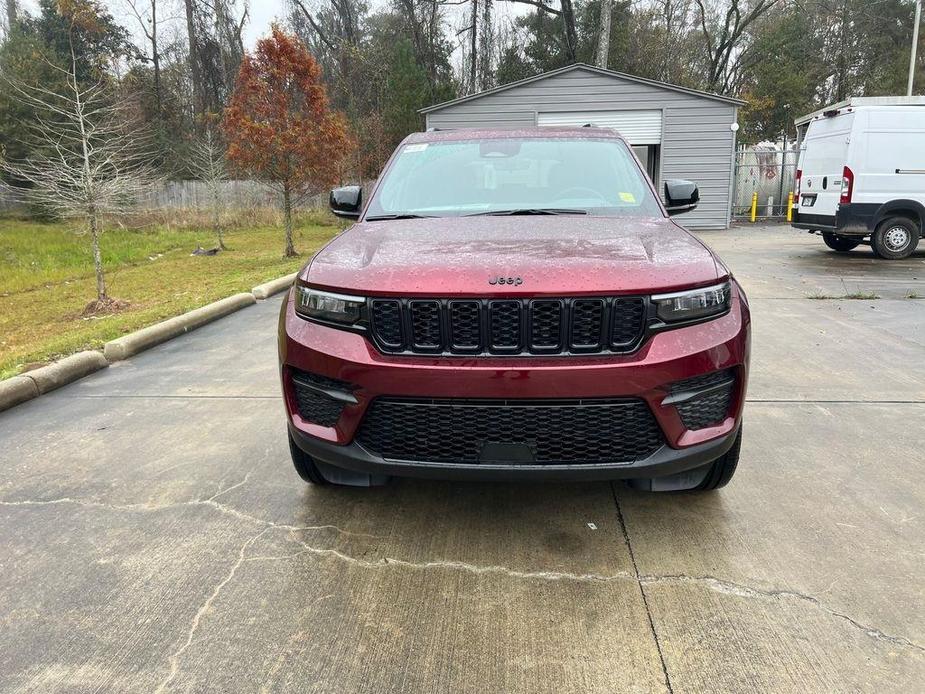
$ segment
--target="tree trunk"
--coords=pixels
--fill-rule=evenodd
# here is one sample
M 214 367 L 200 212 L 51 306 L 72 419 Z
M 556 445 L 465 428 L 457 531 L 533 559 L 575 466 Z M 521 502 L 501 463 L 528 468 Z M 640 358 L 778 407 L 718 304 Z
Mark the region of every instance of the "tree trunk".
M 220 222 L 220 203 L 218 194 L 213 194 L 213 228 L 217 238 L 218 246 L 221 250 L 227 250 L 225 244 L 224 246 L 222 228 Z
M 193 85 L 194 107 L 194 118 L 205 111 L 205 95 L 200 67 L 198 43 L 195 25 L 195 17 L 194 0 L 185 0 L 185 7 L 189 46 L 189 60 Z
M 14 28 L 17 21 L 18 9 L 16 0 L 6 0 L 6 5 L 7 25 L 8 33 L 11 33 Z
M 491 79 L 492 75 L 491 66 L 491 52 L 493 41 L 492 14 L 492 0 L 482 0 L 481 23 L 480 29 L 481 33 L 479 43 L 479 89 L 486 90 L 491 87 Z
M 159 120 L 162 114 L 162 96 L 161 81 L 160 60 L 158 44 L 157 25 L 157 17 L 156 12 L 157 8 L 157 4 L 156 0 L 152 0 L 151 5 L 152 15 L 150 35 L 152 48 L 153 77 L 157 114 Z
M 612 0 L 601 0 L 601 22 L 598 47 L 597 65 L 604 69 L 608 68 L 609 47 L 611 30 Z
M 101 231 L 98 217 L 95 211 L 91 211 L 89 222 L 94 266 L 96 278 L 97 294 L 97 300 L 99 304 L 105 304 L 108 300 L 106 286 L 101 255 L 99 236 Z
M 569 64 L 577 62 L 577 35 L 575 15 L 572 0 L 561 0 L 561 13 L 564 25 L 566 44 L 566 52 Z
M 286 241 L 285 257 L 293 257 L 298 255 L 294 248 L 293 241 L 292 208 L 290 187 L 287 182 L 283 189 L 283 200 L 284 222 Z
M 478 19 L 478 0 L 471 0 L 472 4 L 471 24 L 470 69 L 470 80 L 469 94 L 477 92 L 478 45 L 477 41 L 478 35 L 477 29 Z

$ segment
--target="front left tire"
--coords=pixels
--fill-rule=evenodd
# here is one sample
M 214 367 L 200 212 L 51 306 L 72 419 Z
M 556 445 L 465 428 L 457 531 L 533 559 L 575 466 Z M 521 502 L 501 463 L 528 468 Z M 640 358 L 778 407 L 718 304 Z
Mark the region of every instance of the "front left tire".
M 712 491 L 726 486 L 732 478 L 737 468 L 740 453 L 742 436 L 742 427 L 741 425 L 731 448 L 722 456 L 713 463 L 705 478 L 695 490 L 700 491 Z
M 328 481 L 323 475 L 312 458 L 303 451 L 297 446 L 290 431 L 288 437 L 290 451 L 293 464 L 298 475 L 306 482 L 317 485 L 329 485 Z

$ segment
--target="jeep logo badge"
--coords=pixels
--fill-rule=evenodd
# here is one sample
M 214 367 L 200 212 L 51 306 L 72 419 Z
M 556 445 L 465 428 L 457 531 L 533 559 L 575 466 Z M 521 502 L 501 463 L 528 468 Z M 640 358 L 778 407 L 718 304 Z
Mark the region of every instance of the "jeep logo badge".
M 518 276 L 510 277 L 496 276 L 489 279 L 489 285 L 519 285 L 523 283 L 522 278 Z

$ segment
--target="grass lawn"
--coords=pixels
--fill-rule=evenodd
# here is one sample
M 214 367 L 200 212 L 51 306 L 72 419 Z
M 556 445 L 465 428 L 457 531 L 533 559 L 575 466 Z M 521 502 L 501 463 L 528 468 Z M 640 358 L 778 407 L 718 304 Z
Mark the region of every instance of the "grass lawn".
M 83 308 L 96 296 L 89 238 L 75 233 L 69 225 L 0 218 L 0 379 L 77 351 L 101 347 L 105 341 L 195 308 L 296 270 L 322 245 L 340 229 L 328 216 L 313 215 L 300 218 L 294 239 L 301 258 L 283 258 L 284 234 L 280 225 L 265 225 L 225 231 L 225 243 L 230 250 L 214 256 L 190 256 L 198 244 L 207 249 L 216 245 L 210 230 L 155 227 L 142 230 L 112 229 L 105 231 L 101 242 L 109 296 L 129 302 L 128 307 L 116 314 L 82 317 Z

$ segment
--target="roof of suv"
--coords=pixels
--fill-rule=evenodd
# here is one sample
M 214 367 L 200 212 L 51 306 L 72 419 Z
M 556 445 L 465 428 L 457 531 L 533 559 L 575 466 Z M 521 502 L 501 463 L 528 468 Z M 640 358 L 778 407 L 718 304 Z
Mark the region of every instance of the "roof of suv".
M 603 138 L 624 139 L 618 132 L 610 128 L 594 127 L 541 127 L 537 126 L 513 129 L 473 129 L 433 130 L 425 132 L 412 133 L 404 140 L 404 144 L 425 143 L 443 141 L 478 140 L 512 138 L 562 138 L 599 139 Z

